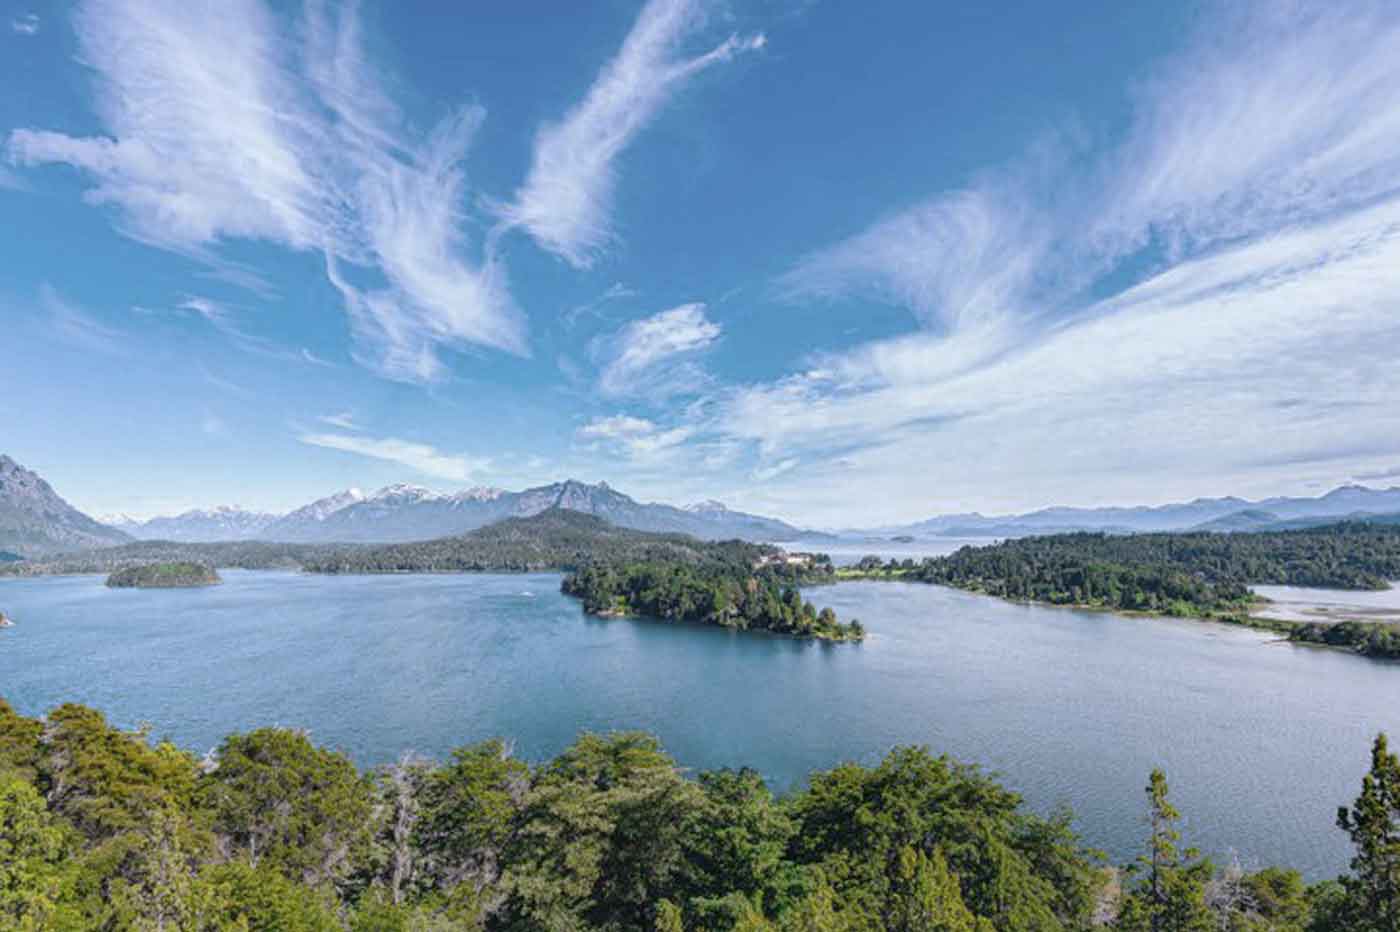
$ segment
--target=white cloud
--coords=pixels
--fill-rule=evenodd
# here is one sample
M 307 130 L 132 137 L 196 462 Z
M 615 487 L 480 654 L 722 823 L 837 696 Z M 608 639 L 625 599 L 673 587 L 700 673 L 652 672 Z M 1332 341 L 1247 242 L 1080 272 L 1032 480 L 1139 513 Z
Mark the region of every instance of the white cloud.
M 1083 216 L 1098 244 L 1121 238 L 1134 244 L 1153 234 L 1179 252 L 1276 228 L 1396 192 L 1400 150 L 1400 9 L 1387 0 L 1357 0 L 1338 4 L 1251 3 L 1228 6 L 1219 19 L 1203 24 L 1195 40 L 1138 92 L 1134 123 L 1128 140 L 1102 170 L 1102 191 Z
M 1400 478 L 1400 466 L 1392 466 L 1370 471 L 1357 473 L 1353 478 L 1359 481 L 1376 481 L 1396 478 Z
M 32 12 L 17 16 L 11 20 L 12 31 L 19 35 L 31 36 L 35 35 L 40 31 L 41 25 L 40 17 Z
M 189 296 L 178 304 L 177 308 L 197 315 L 216 327 L 223 328 L 231 326 L 229 311 L 224 305 L 211 299 L 195 296 Z
M 353 412 L 349 411 L 345 411 L 340 413 L 320 416 L 318 420 L 329 425 L 345 430 L 354 431 L 360 431 L 363 429 L 358 423 Z
M 771 462 L 801 455 L 805 469 L 757 502 L 775 510 L 807 513 L 833 524 L 872 519 L 896 522 L 969 507 L 1008 511 L 1065 500 L 1068 487 L 1075 503 L 1104 504 L 1229 492 L 1267 494 L 1295 490 L 1305 478 L 1350 475 L 1358 466 L 1400 453 L 1399 376 L 1390 350 L 1400 338 L 1400 206 L 1397 200 L 1184 262 L 1112 298 L 1093 303 L 1073 319 L 978 367 L 955 371 L 942 365 L 947 341 L 923 332 L 861 347 L 830 361 L 835 367 L 732 391 L 714 417 L 713 430 L 762 450 Z M 853 494 L 872 487 L 882 490 L 877 500 Z
M 513 204 L 502 209 L 507 224 L 523 226 L 541 246 L 579 268 L 588 268 L 613 237 L 611 217 L 616 175 L 614 163 L 630 143 L 690 78 L 712 65 L 729 60 L 741 52 L 760 49 L 766 44 L 764 36 L 731 37 L 705 53 L 685 58 L 678 46 L 705 23 L 705 0 L 649 0 L 615 58 L 604 67 L 583 99 L 560 122 L 544 124 L 537 133 L 531 169 Z
M 729 392 L 709 429 L 756 448 L 765 464 L 801 457 L 804 469 L 757 492 L 756 505 L 798 512 L 808 503 L 834 523 L 857 519 L 854 490 L 878 486 L 885 519 L 899 522 L 942 510 L 1025 508 L 1071 497 L 1085 503 L 1142 500 L 1147 487 L 1158 500 L 1228 491 L 1272 494 L 1348 475 L 1400 453 L 1400 420 L 1391 413 L 1400 385 L 1386 359 L 1400 329 L 1400 68 L 1400 7 L 1364 1 L 1301 14 L 1293 4 L 1228 8 L 1137 92 L 1126 137 L 1100 154 L 1039 146 L 1009 170 L 896 213 L 854 237 L 811 254 L 778 282 L 795 299 L 873 298 L 909 308 L 920 327 L 913 333 L 819 356 L 807 372 Z M 1107 299 L 1096 297 L 1135 277 L 1142 282 Z
M 805 258 L 779 281 L 789 297 L 833 299 L 865 291 L 895 305 L 909 308 L 925 326 L 945 332 L 982 327 L 1021 307 L 1047 249 L 1041 219 L 1012 195 L 990 185 L 936 197 L 884 220 L 855 236 Z
M 756 467 L 750 474 L 752 479 L 759 482 L 765 482 L 792 470 L 796 468 L 800 462 L 797 458 L 790 457 L 777 462 Z
M 693 429 L 683 426 L 668 429 L 661 427 L 649 420 L 628 415 L 615 415 L 607 417 L 596 418 L 578 430 L 578 436 L 583 440 L 600 441 L 611 451 L 620 452 L 633 459 L 642 460 L 653 459 L 678 447 L 692 436 Z
M 429 476 L 454 481 L 470 481 L 475 474 L 487 468 L 489 461 L 482 458 L 446 454 L 429 445 L 392 438 L 377 438 L 321 433 L 308 433 L 298 437 L 301 443 L 347 452 L 403 465 Z
M 59 338 L 73 346 L 110 355 L 123 355 L 127 350 L 127 340 L 120 331 L 101 322 L 75 303 L 67 299 L 47 283 L 40 286 L 38 303 L 47 315 L 53 331 Z
M 170 0 L 86 0 L 73 15 L 82 57 L 96 75 L 96 111 L 106 134 L 84 138 L 36 129 L 17 129 L 9 136 L 10 155 L 20 165 L 64 163 L 83 169 L 94 182 L 86 200 L 115 209 L 122 231 L 141 241 L 218 263 L 217 248 L 227 240 L 248 239 L 325 253 L 334 284 L 344 296 L 363 361 L 393 378 L 417 380 L 440 376 L 439 347 L 478 345 L 525 353 L 524 321 L 507 292 L 504 267 L 486 250 L 475 262 L 463 231 L 466 190 L 461 165 L 484 111 L 470 106 L 442 121 L 426 138 L 416 138 L 375 83 L 374 72 L 360 50 L 354 9 L 334 15 L 320 3 L 311 2 L 299 45 L 259 0 L 231 0 L 219 8 L 224 28 L 211 32 L 201 9 Z M 338 263 L 351 263 L 385 284 L 360 286 Z
M 601 395 L 612 398 L 643 394 L 658 399 L 681 393 L 694 392 L 705 382 L 706 377 L 693 363 L 693 357 L 711 347 L 720 338 L 721 327 L 707 317 L 704 303 L 689 303 L 627 324 L 611 337 L 595 344 L 594 351 L 603 361 L 598 386 Z

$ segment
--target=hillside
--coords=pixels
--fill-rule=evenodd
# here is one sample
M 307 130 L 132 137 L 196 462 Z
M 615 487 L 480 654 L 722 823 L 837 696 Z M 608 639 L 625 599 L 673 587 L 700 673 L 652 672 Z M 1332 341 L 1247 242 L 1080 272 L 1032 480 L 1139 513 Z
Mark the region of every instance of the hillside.
M 590 560 L 635 560 L 691 563 L 722 561 L 750 565 L 774 548 L 734 541 L 722 543 L 706 542 L 680 534 L 660 534 L 617 527 L 598 517 L 554 508 L 525 518 L 509 518 L 465 534 L 422 541 L 385 545 L 252 542 L 193 543 L 170 541 L 140 541 L 109 548 L 55 555 L 22 563 L 0 564 L 0 574 L 25 575 L 108 573 L 124 568 L 154 563 L 195 562 L 219 568 L 308 570 L 313 572 L 342 573 L 569 570 Z
M 0 550 L 27 557 L 108 546 L 129 541 L 130 537 L 121 531 L 98 522 L 75 508 L 57 494 L 45 479 L 6 456 L 0 454 Z
M 438 572 L 493 570 L 536 571 L 550 569 L 570 570 L 592 561 L 658 561 L 687 563 L 720 562 L 750 565 L 773 548 L 736 541 L 713 543 L 678 534 L 661 534 L 619 527 L 595 515 L 554 507 L 529 517 L 509 518 L 459 536 L 417 542 L 358 548 L 307 560 L 304 565 L 307 571 L 329 573 Z

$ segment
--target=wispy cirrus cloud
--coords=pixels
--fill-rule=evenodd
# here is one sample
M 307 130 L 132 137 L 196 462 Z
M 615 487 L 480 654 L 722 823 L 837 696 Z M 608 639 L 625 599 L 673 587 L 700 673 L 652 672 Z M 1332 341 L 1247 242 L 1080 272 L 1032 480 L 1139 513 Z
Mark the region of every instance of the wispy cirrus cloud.
M 41 20 L 37 14 L 30 12 L 13 17 L 10 24 L 14 33 L 26 36 L 33 36 L 39 33 L 41 26 Z
M 320 422 L 345 430 L 358 432 L 364 430 L 357 421 L 353 412 L 347 411 L 318 417 Z
M 613 238 L 612 206 L 616 181 L 615 161 L 641 131 L 691 78 L 708 68 L 745 52 L 764 48 L 764 35 L 732 36 L 702 54 L 686 55 L 680 50 L 683 42 L 704 27 L 708 4 L 703 0 L 649 0 L 617 54 L 602 70 L 582 100 L 559 121 L 545 124 L 537 132 L 531 168 L 513 202 L 501 210 L 507 224 L 524 227 L 540 246 L 579 268 L 589 268 Z
M 440 347 L 477 345 L 525 354 L 524 320 L 509 296 L 502 264 L 481 245 L 476 258 L 464 232 L 466 181 L 461 166 L 485 112 L 467 105 L 424 136 L 411 132 L 380 88 L 360 46 L 354 6 L 334 12 L 321 2 L 310 2 L 301 30 L 288 29 L 260 0 L 231 0 L 219 9 L 227 28 L 211 33 L 200 10 L 169 0 L 85 0 L 73 14 L 82 60 L 94 70 L 97 112 L 105 134 L 83 138 L 30 127 L 10 133 L 10 158 L 20 165 L 70 164 L 93 180 L 85 199 L 113 210 L 121 231 L 141 241 L 219 264 L 218 247 L 230 240 L 254 240 L 325 254 L 332 281 L 344 297 L 363 362 L 392 378 L 419 382 L 441 376 Z
M 964 507 L 969 500 L 1012 509 L 1062 498 L 1063 476 L 1074 475 L 1094 491 L 1079 496 L 1090 503 L 1137 498 L 1147 480 L 1165 497 L 1217 493 L 1223 486 L 1269 493 L 1308 481 L 1345 478 L 1392 454 L 1398 424 L 1383 402 L 1400 390 L 1384 359 L 1400 333 L 1400 88 L 1400 8 L 1366 0 L 1318 8 L 1263 3 L 1213 7 L 1194 38 L 1129 94 L 1132 118 L 1117 141 L 1091 149 L 1077 143 L 1030 146 L 1023 160 L 955 191 L 895 211 L 866 230 L 806 256 L 776 283 L 794 301 L 873 299 L 909 309 L 917 326 L 911 333 L 816 356 L 804 372 L 726 392 L 707 429 L 759 450 L 764 464 L 800 458 L 805 468 L 757 491 L 754 504 L 787 512 L 822 501 L 832 523 L 849 519 L 850 484 L 881 487 L 890 521 Z
M 656 399 L 695 391 L 706 382 L 706 376 L 694 363 L 695 358 L 719 339 L 722 328 L 707 316 L 705 303 L 689 303 L 628 323 L 614 334 L 596 341 L 593 349 L 602 366 L 597 388 L 604 397 L 613 398 L 644 394 Z
M 652 459 L 678 447 L 693 435 L 694 430 L 686 426 L 665 428 L 648 419 L 622 414 L 596 418 L 577 430 L 577 436 L 584 441 L 596 442 L 609 451 L 621 453 L 634 460 Z
M 468 481 L 489 466 L 489 459 L 444 453 L 431 445 L 394 438 L 376 438 L 364 436 L 328 433 L 304 433 L 297 438 L 303 444 L 347 452 L 408 467 L 424 475 L 455 481 Z
M 128 340 L 122 332 L 102 322 L 76 303 L 65 297 L 50 285 L 46 283 L 39 288 L 39 303 L 51 326 L 52 332 L 65 342 L 75 347 L 110 355 L 124 355 L 128 350 Z

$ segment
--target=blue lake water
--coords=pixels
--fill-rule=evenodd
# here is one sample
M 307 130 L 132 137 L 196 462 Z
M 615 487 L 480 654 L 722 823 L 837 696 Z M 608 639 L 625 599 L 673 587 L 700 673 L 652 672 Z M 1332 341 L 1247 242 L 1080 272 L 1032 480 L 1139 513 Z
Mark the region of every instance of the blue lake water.
M 1317 878 L 1345 868 L 1348 844 L 1333 826 L 1336 807 L 1355 797 L 1376 731 L 1400 734 L 1400 667 L 1330 651 L 1279 644 L 1258 633 L 1226 626 L 1023 606 L 914 583 L 849 583 L 812 590 L 811 600 L 863 620 L 873 633 L 865 645 L 828 645 L 660 622 L 590 619 L 558 591 L 558 575 L 332 577 L 228 571 L 221 587 L 193 590 L 107 590 L 99 576 L 1 581 L 0 605 L 19 625 L 0 632 L 0 695 L 29 715 L 69 700 L 96 706 L 124 727 L 150 722 L 155 734 L 202 752 L 230 732 L 271 724 L 306 727 L 320 743 L 344 749 L 363 765 L 383 763 L 410 749 L 439 758 L 457 744 L 497 735 L 513 739 L 518 755 L 537 760 L 558 752 L 582 730 L 643 729 L 656 733 L 687 768 L 754 765 L 780 790 L 844 759 L 871 763 L 896 744 L 920 743 L 998 772 L 1040 812 L 1064 802 L 1073 808 L 1086 841 L 1124 860 L 1137 854 L 1144 834 L 1142 789 L 1152 766 L 1164 766 L 1185 821 L 1186 840 L 1210 852 L 1237 851 L 1246 866 L 1286 862 Z

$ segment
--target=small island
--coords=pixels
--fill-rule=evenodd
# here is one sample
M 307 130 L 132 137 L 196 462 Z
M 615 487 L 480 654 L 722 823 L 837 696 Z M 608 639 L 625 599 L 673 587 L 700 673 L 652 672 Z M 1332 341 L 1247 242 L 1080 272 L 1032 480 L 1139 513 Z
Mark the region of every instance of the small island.
M 210 586 L 220 584 L 222 580 L 215 570 L 209 565 L 193 562 L 169 562 L 126 567 L 111 573 L 105 584 L 113 588 L 188 588 Z

